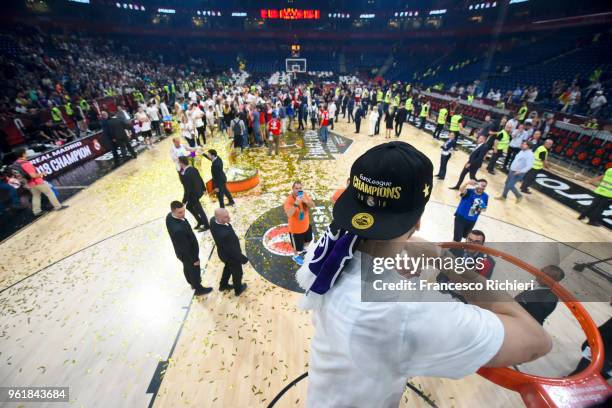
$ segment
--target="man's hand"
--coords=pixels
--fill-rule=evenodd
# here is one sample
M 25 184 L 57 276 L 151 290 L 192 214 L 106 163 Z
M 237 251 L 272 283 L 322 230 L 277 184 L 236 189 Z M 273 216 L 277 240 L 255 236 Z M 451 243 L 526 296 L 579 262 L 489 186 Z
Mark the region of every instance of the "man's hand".
M 200 265 L 200 261 L 198 259 L 195 263 L 194 261 L 194 266 L 199 266 Z
M 296 206 L 297 205 L 301 205 L 303 201 L 303 198 L 301 197 L 297 197 L 295 201 Z
M 214 188 L 214 190 L 212 190 L 216 193 L 217 193 L 219 192 L 219 188 Z
M 515 171 L 514 174 L 515 176 L 519 176 L 521 173 L 519 171 Z
M 466 169 L 470 167 L 470 163 L 469 162 L 467 163 L 466 164 L 464 167 Z

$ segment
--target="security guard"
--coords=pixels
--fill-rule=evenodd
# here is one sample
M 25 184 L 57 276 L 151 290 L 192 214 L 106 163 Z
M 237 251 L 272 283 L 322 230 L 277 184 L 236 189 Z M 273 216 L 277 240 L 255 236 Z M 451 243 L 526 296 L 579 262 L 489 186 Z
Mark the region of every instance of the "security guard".
M 427 101 L 421 105 L 421 108 L 419 116 L 420 120 L 419 129 L 423 129 L 428 117 L 430 105 L 430 103 L 427 99 Z
M 505 109 L 505 102 L 501 100 L 496 104 L 496 107 L 499 109 Z
M 523 122 L 525 120 L 528 110 L 527 104 L 528 103 L 524 102 L 523 103 L 519 110 L 517 114 L 517 119 L 521 122 Z
M 66 101 L 64 105 L 64 109 L 67 116 L 72 120 L 75 120 L 73 119 L 74 115 L 74 111 L 69 97 L 66 97 Z
M 400 95 L 401 94 L 397 93 L 394 98 L 393 101 L 392 105 L 396 110 L 399 107 L 401 99 L 400 100 Z
M 133 97 L 137 104 L 141 104 L 144 103 L 144 97 L 142 93 L 138 90 L 137 90 L 132 93 Z
M 583 210 L 577 220 L 582 220 L 587 217 L 589 218 L 588 225 L 597 226 L 601 225 L 602 212 L 609 208 L 609 207 L 612 202 L 612 168 L 608 168 L 605 173 L 597 177 L 587 180 L 587 182 L 597 186 L 594 192 L 594 198 L 590 206 Z
M 408 122 L 409 121 L 414 121 L 414 109 L 413 100 L 412 96 L 409 95 L 405 103 L 405 107 L 407 111 Z
M 59 124 L 63 122 L 62 112 L 61 111 L 57 105 L 54 105 L 51 109 L 51 114 L 52 120 L 54 124 Z
M 461 113 L 457 109 L 453 114 L 450 119 L 449 130 L 449 132 L 453 132 L 455 134 L 457 141 L 459 140 L 461 135 L 461 131 L 463 130 L 462 117 Z
M 87 101 L 83 98 L 81 98 L 79 102 L 79 105 L 84 115 L 87 115 L 88 111 L 89 113 L 90 106 Z
M 527 194 L 531 194 L 529 188 L 535 180 L 537 174 L 544 168 L 549 169 L 549 164 L 547 160 L 549 152 L 553 144 L 552 139 L 547 139 L 544 144 L 540 146 L 535 150 L 534 155 L 534 162 L 531 169 L 526 173 L 521 186 L 520 191 Z
M 504 129 L 498 132 L 494 142 L 493 149 L 493 153 L 490 159 L 488 164 L 487 169 L 490 174 L 495 174 L 495 165 L 498 159 L 503 155 L 507 154 L 507 152 L 510 140 L 510 134 L 508 133 L 512 131 L 512 123 L 507 123 Z
M 391 89 L 388 89 L 386 92 L 384 99 L 384 107 L 383 105 L 384 112 L 388 112 L 389 105 L 391 100 L 392 93 Z
M 474 95 L 472 94 L 468 94 L 467 97 L 467 102 L 468 104 L 472 104 L 474 100 Z
M 598 119 L 592 118 L 583 126 L 587 129 L 592 130 L 598 130 L 599 128 L 599 126 L 597 120 Z
M 381 88 L 379 87 L 376 94 L 376 103 L 378 104 L 382 102 L 383 97 L 383 93 Z
M 440 135 L 440 134 L 446 123 L 446 122 L 448 115 L 448 109 L 445 107 L 441 107 L 438 113 L 438 115 L 436 127 L 433 136 L 435 139 L 439 139 Z

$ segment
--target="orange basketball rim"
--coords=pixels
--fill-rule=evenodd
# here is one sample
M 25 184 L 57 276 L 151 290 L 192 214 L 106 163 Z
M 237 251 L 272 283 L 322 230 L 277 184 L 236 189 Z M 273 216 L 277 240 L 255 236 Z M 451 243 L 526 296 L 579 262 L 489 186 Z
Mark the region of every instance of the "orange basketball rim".
M 533 266 L 513 256 L 493 248 L 472 244 L 456 242 L 449 242 L 439 244 L 444 248 L 472 249 L 505 260 L 543 280 L 567 307 L 578 321 L 586 336 L 588 344 L 591 350 L 592 358 L 590 365 L 578 374 L 565 378 L 550 378 L 537 376 L 519 372 L 509 368 L 481 368 L 477 373 L 498 385 L 520 393 L 526 406 L 530 408 L 586 408 L 605 401 L 612 393 L 612 389 L 600 374 L 603 365 L 604 353 L 602 339 L 595 323 L 584 307 L 576 299 L 573 295 L 558 283 Z

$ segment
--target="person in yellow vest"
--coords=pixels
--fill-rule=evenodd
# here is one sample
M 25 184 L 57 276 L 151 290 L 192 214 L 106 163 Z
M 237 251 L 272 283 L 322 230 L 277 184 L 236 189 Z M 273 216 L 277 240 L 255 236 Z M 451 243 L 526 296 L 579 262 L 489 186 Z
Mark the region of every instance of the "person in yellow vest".
M 584 124 L 582 126 L 587 129 L 592 130 L 597 130 L 599 129 L 599 125 L 596 118 L 591 118 Z
M 521 122 L 523 122 L 525 120 L 528 111 L 527 102 L 523 102 L 522 106 L 519 109 L 517 115 L 517 119 Z
M 553 145 L 553 139 L 547 139 L 544 144 L 540 146 L 535 150 L 534 155 L 534 162 L 531 170 L 529 170 L 525 176 L 521 185 L 520 192 L 527 194 L 531 194 L 529 188 L 535 180 L 537 174 L 544 168 L 548 169 L 550 167 L 548 161 L 548 156 L 549 152 Z
M 463 121 L 462 123 L 463 118 L 460 111 L 456 110 L 451 116 L 449 126 L 449 132 L 453 132 L 455 135 L 457 141 L 460 139 L 461 135 L 461 131 L 463 131 Z
M 392 106 L 397 110 L 399 108 L 400 102 L 401 101 L 399 93 L 398 94 L 397 93 L 393 99 L 393 101 Z
M 382 102 L 383 98 L 383 93 L 381 88 L 379 87 L 376 93 L 376 103 L 378 104 Z
M 587 180 L 587 182 L 596 186 L 594 193 L 594 199 L 590 205 L 580 213 L 578 220 L 589 218 L 588 225 L 595 226 L 600 226 L 601 224 L 602 215 L 603 211 L 607 210 L 612 202 L 612 168 L 608 168 L 603 174 L 597 177 Z
M 413 100 L 412 96 L 409 95 L 405 103 L 405 107 L 407 111 L 407 119 L 410 123 L 410 121 L 414 121 L 414 107 Z
M 505 127 L 495 136 L 493 147 L 493 153 L 490 159 L 487 167 L 487 171 L 491 174 L 495 174 L 495 171 L 494 171 L 497 160 L 503 155 L 507 154 L 508 148 L 510 141 L 510 134 L 512 131 L 512 123 L 506 123 Z
M 505 102 L 502 100 L 501 100 L 497 102 L 496 107 L 499 109 L 505 109 Z
M 83 98 L 81 98 L 79 102 L 79 105 L 84 115 L 87 115 L 90 109 L 90 106 L 87 101 Z
M 388 89 L 385 94 L 384 100 L 383 109 L 385 113 L 388 112 L 389 105 L 391 100 L 392 93 L 391 89 Z
M 472 94 L 468 94 L 467 97 L 467 102 L 468 104 L 472 104 L 474 100 L 474 95 Z
M 439 111 L 438 114 L 436 127 L 434 131 L 433 136 L 434 139 L 438 139 L 440 138 L 440 134 L 443 129 L 447 119 L 449 110 L 446 107 L 442 106 Z
M 425 124 L 427 120 L 429 113 L 430 104 L 429 100 L 428 100 L 421 104 L 421 110 L 419 116 L 420 120 L 419 129 L 424 129 Z
M 63 122 L 63 118 L 62 113 L 58 106 L 57 105 L 53 105 L 51 109 L 51 115 L 53 123 L 57 125 L 57 124 L 61 124 Z
M 74 114 L 75 114 L 71 101 L 69 97 L 66 97 L 66 101 L 64 105 L 64 109 L 66 114 L 70 119 L 74 121 Z

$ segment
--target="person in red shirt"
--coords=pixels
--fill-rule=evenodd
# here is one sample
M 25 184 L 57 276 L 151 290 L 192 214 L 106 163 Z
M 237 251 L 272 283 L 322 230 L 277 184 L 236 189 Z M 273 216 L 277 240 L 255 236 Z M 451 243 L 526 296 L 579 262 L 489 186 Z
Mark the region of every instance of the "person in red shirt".
M 32 195 L 32 209 L 34 216 L 38 216 L 41 212 L 41 194 L 44 194 L 50 202 L 56 211 L 69 207 L 65 205 L 61 205 L 48 183 L 43 180 L 45 173 L 38 172 L 32 163 L 28 161 L 26 151 L 23 147 L 15 151 L 18 158 L 16 162 L 27 175 L 27 187 L 30 191 Z
M 488 256 L 485 254 L 478 252 L 465 251 L 464 257 L 476 259 L 479 258 L 483 258 L 481 265 L 476 267 L 475 271 L 482 276 L 487 279 L 491 279 L 492 274 L 495 266 L 495 262 L 492 257 Z M 484 232 L 477 230 L 472 230 L 466 238 L 466 242 L 470 244 L 483 245 L 485 244 L 485 240 L 486 238 Z
M 324 104 L 320 112 L 320 139 L 322 143 L 327 144 L 327 143 L 329 132 L 328 128 L 329 124 L 329 114 L 327 108 L 327 104 Z
M 268 156 L 272 155 L 273 144 L 275 149 L 275 154 L 278 155 L 279 151 L 280 140 L 282 132 L 282 127 L 281 122 L 277 117 L 276 113 L 272 113 L 272 118 L 268 124 L 268 130 L 269 134 L 268 139 Z

